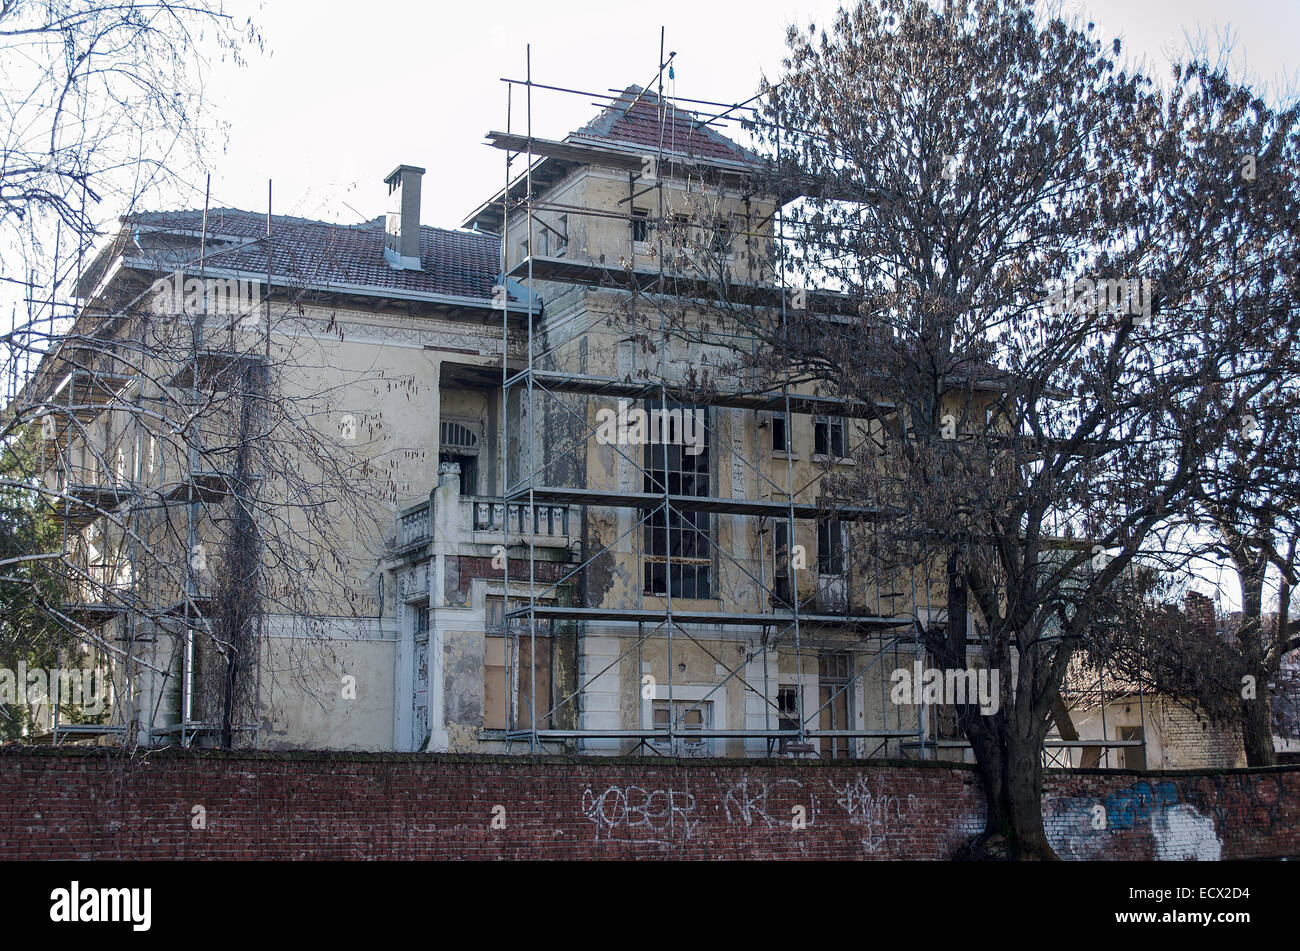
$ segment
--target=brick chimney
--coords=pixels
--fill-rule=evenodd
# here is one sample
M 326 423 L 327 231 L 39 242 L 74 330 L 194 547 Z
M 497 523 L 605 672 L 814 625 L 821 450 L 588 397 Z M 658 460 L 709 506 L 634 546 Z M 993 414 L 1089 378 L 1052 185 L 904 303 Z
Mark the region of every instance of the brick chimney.
M 390 208 L 386 221 L 385 258 L 389 265 L 396 269 L 408 269 L 417 270 L 421 268 L 419 247 L 421 182 L 425 169 L 408 165 L 400 165 L 384 179 L 389 188 Z

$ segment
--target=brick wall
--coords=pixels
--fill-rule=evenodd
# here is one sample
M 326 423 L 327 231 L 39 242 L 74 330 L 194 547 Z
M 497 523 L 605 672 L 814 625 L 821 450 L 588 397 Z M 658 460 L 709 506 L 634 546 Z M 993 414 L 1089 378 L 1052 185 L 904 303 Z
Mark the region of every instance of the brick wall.
M 616 858 L 639 857 L 734 858 L 945 858 L 983 823 L 982 797 L 973 770 L 951 765 L 637 760 L 360 754 L 162 753 L 131 759 L 92 749 L 42 749 L 0 748 L 0 858 Z M 1300 767 L 1274 770 L 1160 773 L 1051 772 L 1047 778 L 1044 811 L 1050 838 L 1062 857 L 1123 859 L 1300 856 Z
M 1166 698 L 1161 706 L 1160 728 L 1162 733 L 1167 766 L 1218 769 L 1245 766 L 1245 757 L 1240 725 L 1235 723 L 1228 726 L 1213 724 L 1203 715 L 1181 703 Z

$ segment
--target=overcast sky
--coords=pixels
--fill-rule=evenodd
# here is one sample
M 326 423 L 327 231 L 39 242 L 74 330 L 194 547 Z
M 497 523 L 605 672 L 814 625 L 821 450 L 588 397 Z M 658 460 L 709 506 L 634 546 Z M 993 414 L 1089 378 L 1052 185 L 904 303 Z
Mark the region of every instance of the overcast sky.
M 212 156 L 214 204 L 264 210 L 267 178 L 274 180 L 276 212 L 351 223 L 387 210 L 382 177 L 400 162 L 426 167 L 422 218 L 426 225 L 454 226 L 503 183 L 502 153 L 481 144 L 484 132 L 505 126 L 505 86 L 498 77 L 524 75 L 525 44 L 531 43 L 535 81 L 596 92 L 650 82 L 657 64 L 660 25 L 676 58 L 676 92 L 682 96 L 731 102 L 751 96 L 761 74 L 778 74 L 787 24 L 828 23 L 838 4 L 827 0 L 662 0 L 568 0 L 564 3 L 385 0 L 234 0 L 234 9 L 261 24 L 268 50 L 243 69 L 214 68 L 208 91 L 230 129 L 226 153 Z M 1214 38 L 1231 28 L 1239 62 L 1256 79 L 1280 88 L 1298 75 L 1295 42 L 1300 33 L 1300 0 L 1065 0 L 1064 9 L 1088 14 L 1107 35 L 1123 37 L 1127 51 L 1165 72 L 1162 64 L 1185 44 L 1185 35 Z M 598 108 L 584 97 L 538 92 L 534 101 L 534 134 L 557 138 L 589 119 Z

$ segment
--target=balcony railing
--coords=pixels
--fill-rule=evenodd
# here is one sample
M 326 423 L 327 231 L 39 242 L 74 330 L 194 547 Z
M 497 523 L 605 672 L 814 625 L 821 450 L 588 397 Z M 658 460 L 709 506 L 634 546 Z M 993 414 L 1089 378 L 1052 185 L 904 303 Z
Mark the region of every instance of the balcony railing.
M 531 507 L 523 503 L 504 504 L 490 499 L 464 498 L 460 500 L 461 524 L 472 529 L 473 534 L 504 532 L 512 538 L 533 536 L 537 543 L 553 547 L 567 545 L 570 528 L 570 512 L 566 505 L 540 505 Z M 398 517 L 396 549 L 404 551 L 429 542 L 433 535 L 432 507 L 426 502 L 403 511 Z
M 492 532 L 505 531 L 511 534 L 560 537 L 569 535 L 569 511 L 567 506 L 538 505 L 533 507 L 522 503 L 508 504 L 476 500 L 474 504 L 474 531 L 479 532 Z
M 426 502 L 406 511 L 399 517 L 398 548 L 405 548 L 428 541 L 431 536 L 430 505 Z

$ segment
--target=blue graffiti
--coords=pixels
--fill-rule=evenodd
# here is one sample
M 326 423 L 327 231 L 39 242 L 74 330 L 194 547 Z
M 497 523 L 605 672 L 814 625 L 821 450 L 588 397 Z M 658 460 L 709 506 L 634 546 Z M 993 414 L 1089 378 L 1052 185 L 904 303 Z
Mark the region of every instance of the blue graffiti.
M 1136 823 L 1146 820 L 1156 811 L 1177 804 L 1180 798 L 1178 786 L 1173 781 L 1165 781 L 1158 784 L 1143 782 L 1109 795 L 1105 800 L 1106 820 L 1108 828 L 1115 830 L 1131 829 Z

